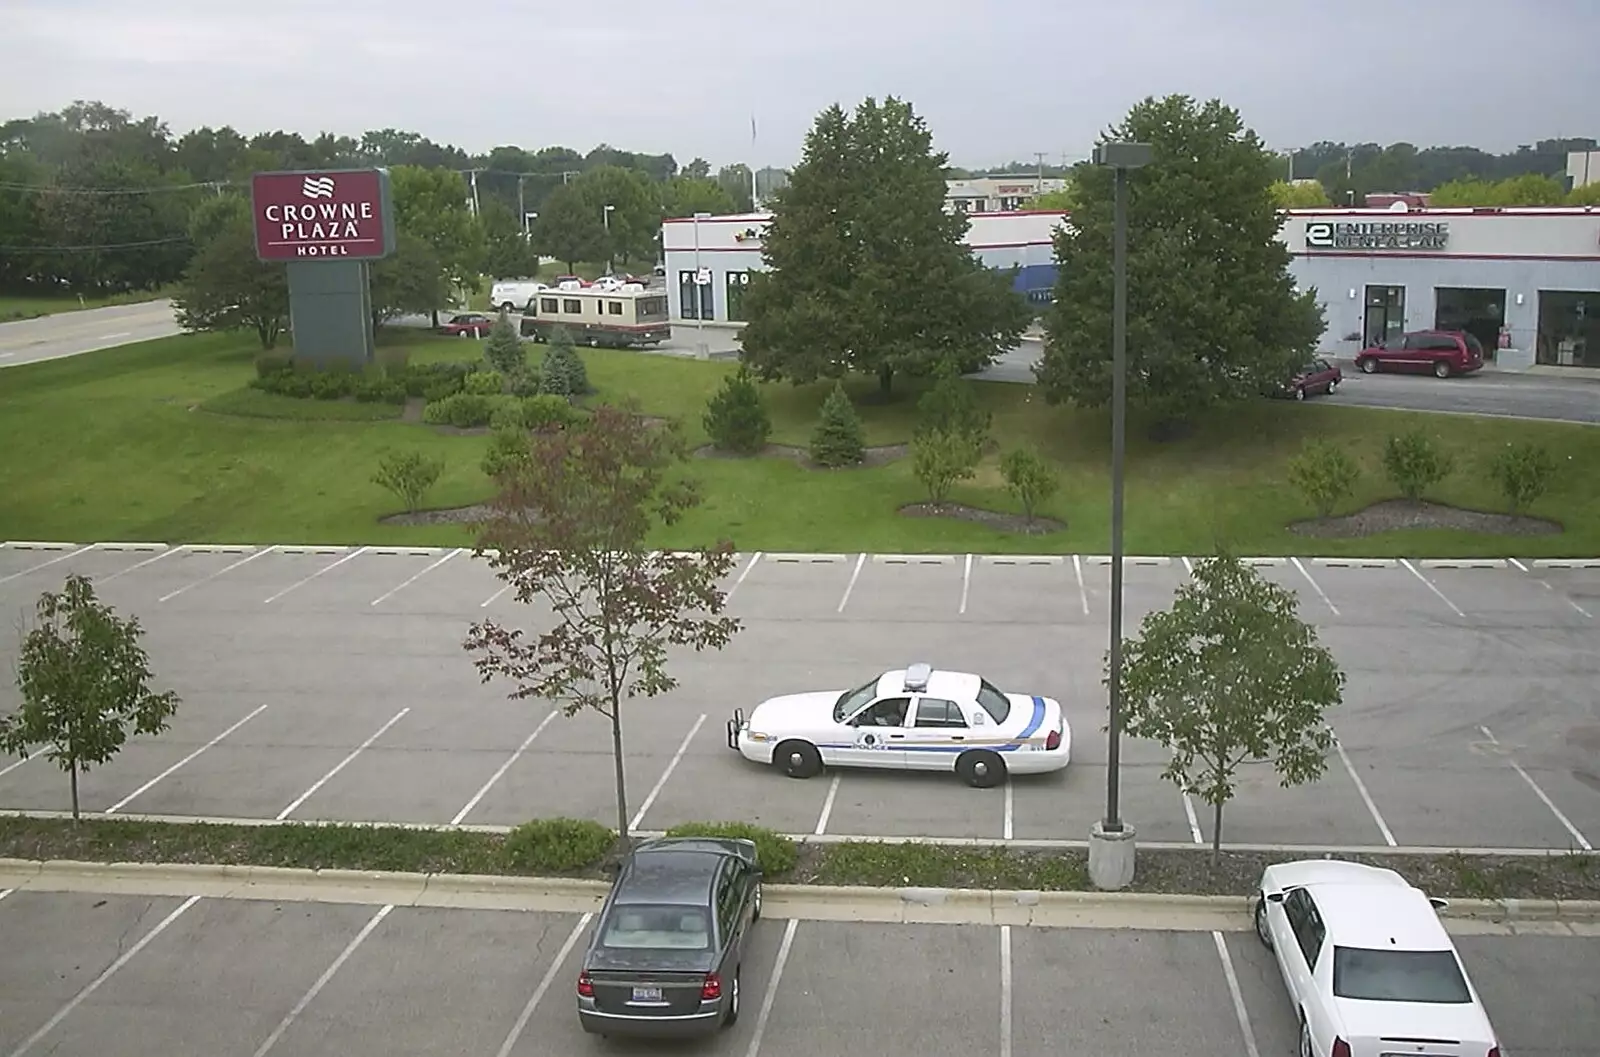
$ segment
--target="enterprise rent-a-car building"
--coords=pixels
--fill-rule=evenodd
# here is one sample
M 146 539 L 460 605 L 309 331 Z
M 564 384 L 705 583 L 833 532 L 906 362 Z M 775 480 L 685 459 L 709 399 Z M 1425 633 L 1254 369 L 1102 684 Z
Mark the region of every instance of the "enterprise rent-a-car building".
M 1288 210 L 1280 234 L 1293 255 L 1291 270 L 1301 288 L 1316 288 L 1328 325 L 1320 346 L 1325 353 L 1349 356 L 1363 346 L 1408 331 L 1436 328 L 1470 330 L 1503 368 L 1600 368 L 1600 207 L 1559 208 L 1396 210 Z M 741 321 L 740 298 L 750 272 L 762 269 L 761 240 L 768 214 L 669 221 L 664 225 L 663 242 L 671 311 L 676 321 Z M 1016 212 L 972 215 L 966 242 L 986 265 L 1002 269 L 1018 268 L 1016 287 L 1035 301 L 1047 301 L 1054 278 L 1052 233 L 1067 217 L 1062 212 Z

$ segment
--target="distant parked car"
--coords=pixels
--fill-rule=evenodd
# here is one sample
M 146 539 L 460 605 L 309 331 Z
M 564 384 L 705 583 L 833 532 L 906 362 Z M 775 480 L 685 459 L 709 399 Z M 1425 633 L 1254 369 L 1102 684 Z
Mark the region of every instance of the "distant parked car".
M 466 313 L 455 315 L 439 327 L 441 334 L 452 336 L 470 335 L 475 338 L 481 338 L 488 334 L 496 320 L 483 313 Z
M 1440 378 L 1475 372 L 1485 365 L 1484 347 L 1474 335 L 1463 331 L 1423 330 L 1396 336 L 1362 350 L 1355 358 L 1355 364 L 1362 372 L 1370 374 L 1382 369 L 1416 372 L 1427 370 Z
M 740 969 L 754 923 L 761 915 L 761 874 L 753 841 L 724 838 L 657 838 L 635 847 L 624 862 L 598 917 L 577 981 L 577 1007 L 581 1026 L 588 1034 L 656 1037 L 712 1034 L 736 1021 L 740 1010 Z
M 1304 366 L 1289 380 L 1271 395 L 1278 397 L 1302 400 L 1309 396 L 1321 394 L 1332 395 L 1342 381 L 1342 372 L 1339 367 L 1319 357 Z

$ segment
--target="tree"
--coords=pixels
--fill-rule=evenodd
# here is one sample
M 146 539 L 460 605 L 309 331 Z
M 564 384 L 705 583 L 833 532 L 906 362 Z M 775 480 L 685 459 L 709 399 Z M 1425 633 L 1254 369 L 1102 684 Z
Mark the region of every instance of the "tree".
M 1545 206 L 1557 206 L 1567 203 L 1568 193 L 1562 181 L 1554 177 L 1538 174 L 1522 174 L 1505 180 L 1493 181 L 1471 178 L 1452 180 L 1437 187 L 1430 194 L 1429 205 L 1438 208 Z
M 17 682 L 23 701 L 15 713 L 0 717 L 0 753 L 28 758 L 36 747 L 45 745 L 44 756 L 69 774 L 73 819 L 80 819 L 79 774 L 110 761 L 132 735 L 155 735 L 165 730 L 180 701 L 176 692 L 151 690 L 152 675 L 148 654 L 139 643 L 144 631 L 137 617 L 121 618 L 97 599 L 90 579 L 75 574 L 68 577 L 61 593 L 43 593 L 36 604 L 37 625 L 26 634 L 17 664 Z
M 1008 489 L 1023 507 L 1025 519 L 1031 523 L 1039 506 L 1048 501 L 1059 489 L 1060 481 L 1056 468 L 1038 452 L 1029 448 L 1018 448 L 1006 453 L 1000 460 L 1000 471 Z
M 521 218 L 517 217 L 509 206 L 494 197 L 484 200 L 481 218 L 485 234 L 485 249 L 483 259 L 483 272 L 494 278 L 534 277 L 538 272 L 538 255 L 534 252 L 530 238 L 524 234 Z
M 602 258 L 610 262 L 657 258 L 662 218 L 662 208 L 658 190 L 641 171 L 608 165 L 591 169 L 571 184 L 594 217 L 601 224 Z
M 421 452 L 412 450 L 403 452 L 389 451 L 383 454 L 372 482 L 388 490 L 401 500 L 409 514 L 419 511 L 428 491 L 436 484 L 444 469 L 444 460 L 437 458 L 429 458 Z
M 569 332 L 563 327 L 557 327 L 553 332 L 540 367 L 541 391 L 547 394 L 569 397 L 583 396 L 590 391 L 585 365 L 576 350 Z
M 723 384 L 708 402 L 703 421 L 703 427 L 715 446 L 723 450 L 743 455 L 757 455 L 765 446 L 771 431 L 771 421 L 754 378 L 746 366 L 741 365 L 737 371 L 725 377 Z
M 962 379 L 950 364 L 939 367 L 936 383 L 919 398 L 917 433 L 951 433 L 967 438 L 980 453 L 987 443 L 992 423 L 992 413 L 982 406 L 971 383 Z
M 1341 447 L 1329 441 L 1312 438 L 1306 442 L 1301 452 L 1290 458 L 1287 469 L 1289 482 L 1313 505 L 1320 517 L 1329 517 L 1337 505 L 1350 495 L 1360 475 L 1360 468 L 1352 457 Z
M 1454 459 L 1450 452 L 1440 447 L 1432 437 L 1420 429 L 1413 429 L 1400 434 L 1392 434 L 1386 438 L 1382 456 L 1382 461 L 1386 474 L 1405 499 L 1414 502 L 1419 501 L 1425 492 L 1449 476 L 1454 471 Z
M 481 225 L 468 206 L 469 192 L 464 178 L 459 173 L 444 169 L 429 169 L 413 165 L 397 165 L 390 170 L 397 232 L 426 241 L 433 249 L 444 280 L 451 285 L 477 289 L 484 250 L 484 237 Z M 445 305 L 443 297 L 429 309 L 437 326 L 437 311 Z
M 711 179 L 711 170 L 710 163 L 702 158 L 696 157 L 680 169 L 680 177 L 699 180 Z
M 931 503 L 943 505 L 955 483 L 974 477 L 981 452 L 971 435 L 953 431 L 936 431 L 920 432 L 912 441 L 913 474 L 924 485 Z
M 810 452 L 812 460 L 820 466 L 837 467 L 859 463 L 864 456 L 864 434 L 862 422 L 842 385 L 837 382 L 820 409 L 819 419 L 811 437 Z
M 1311 209 L 1332 205 L 1327 193 L 1320 181 L 1306 180 L 1291 183 L 1282 180 L 1271 183 L 1271 192 L 1278 209 Z
M 615 776 L 618 835 L 626 842 L 630 828 L 624 767 L 623 710 L 625 702 L 658 696 L 678 686 L 667 670 L 668 649 L 721 650 L 741 628 L 739 620 L 721 616 L 727 598 L 720 584 L 736 560 L 731 542 L 693 553 L 646 550 L 646 540 L 657 525 L 672 526 L 701 501 L 692 484 L 675 472 L 687 458 L 677 428 L 652 424 L 633 407 L 601 406 L 584 424 L 534 433 L 528 459 L 507 462 L 476 547 L 524 605 L 545 599 L 555 625 L 536 635 L 489 620 L 474 623 L 465 643 L 484 682 L 501 677 L 515 683 L 510 698 L 559 702 L 568 717 L 589 709 L 609 720 Z
M 720 168 L 715 177 L 716 182 L 734 202 L 736 212 L 747 213 L 754 211 L 752 171 L 748 165 L 740 162 Z
M 1281 219 L 1270 190 L 1277 163 L 1234 111 L 1215 101 L 1202 105 L 1183 95 L 1140 102 L 1106 139 L 1151 142 L 1155 160 L 1128 177 L 1128 399 L 1153 411 L 1160 422 L 1177 422 L 1215 404 L 1252 398 L 1289 375 L 1311 354 L 1325 327 L 1314 289 L 1296 293 L 1288 249 L 1277 237 Z M 1106 168 L 1083 164 L 1075 177 L 1080 204 L 1054 242 L 1059 272 L 1054 304 L 1046 314 L 1047 342 L 1036 374 L 1048 402 L 1093 406 L 1107 405 L 1111 395 L 1113 269 L 1113 173 Z
M 737 204 L 723 187 L 711 179 L 679 176 L 660 186 L 661 214 L 665 217 L 681 218 L 694 216 L 697 212 L 705 212 L 714 215 L 728 215 L 736 212 Z
M 410 233 L 398 233 L 394 251 L 390 256 L 373 262 L 370 271 L 370 292 L 375 328 L 384 321 L 400 315 L 434 313 L 449 300 L 446 277 L 436 250 L 429 241 Z
M 516 375 L 526 367 L 526 351 L 516 328 L 507 315 L 501 314 L 492 327 L 484 348 L 485 359 L 493 368 L 508 379 Z
M 1145 616 L 1137 639 L 1126 640 L 1122 686 L 1125 729 L 1130 736 L 1159 741 L 1172 755 L 1163 777 L 1213 807 L 1213 862 L 1221 851 L 1223 806 L 1233 797 L 1236 767 L 1246 761 L 1270 761 L 1284 788 L 1317 780 L 1323 774 L 1334 737 L 1324 717 L 1327 710 L 1341 702 L 1345 678 L 1330 652 L 1319 643 L 1315 629 L 1298 618 L 1296 594 L 1267 580 L 1235 557 L 1223 554 L 1197 564 L 1191 582 L 1179 588 L 1172 608 Z
M 1076 206 L 1076 198 L 1074 186 L 1070 182 L 1067 187 L 1060 190 L 1044 192 L 1031 199 L 1027 205 L 1027 209 L 1050 211 L 1070 211 Z
M 1557 463 L 1546 447 L 1534 442 L 1507 445 L 1496 454 L 1490 466 L 1491 474 L 1513 513 L 1520 513 L 1547 492 L 1557 472 Z
M 273 350 L 289 315 L 289 291 L 284 264 L 264 262 L 257 259 L 253 233 L 246 220 L 232 222 L 212 236 L 193 258 L 173 300 L 178 325 L 186 330 L 220 332 L 254 329 L 262 349 Z
M 963 242 L 968 220 L 945 210 L 947 155 L 933 151 L 931 133 L 909 104 L 890 98 L 881 104 L 869 98 L 848 115 L 835 104 L 818 117 L 787 188 L 778 193 L 762 248 L 767 270 L 753 274 L 743 302 L 748 321 L 741 335 L 742 355 L 764 381 L 785 378 L 799 385 L 856 371 L 877 376 L 882 394 L 888 395 L 897 374 L 928 375 L 946 361 L 968 371 L 980 369 L 1017 344 L 1033 315 L 1025 299 L 1011 288 L 1011 276 L 984 267 Z
M 1567 204 L 1574 206 L 1600 206 L 1600 180 L 1583 186 L 1574 188 L 1567 197 Z
M 551 193 L 541 206 L 533 227 L 532 240 L 540 252 L 557 258 L 565 263 L 569 271 L 575 269 L 578 261 L 593 261 L 604 257 L 606 240 L 602 216 L 592 209 L 587 199 L 572 185 L 563 185 Z

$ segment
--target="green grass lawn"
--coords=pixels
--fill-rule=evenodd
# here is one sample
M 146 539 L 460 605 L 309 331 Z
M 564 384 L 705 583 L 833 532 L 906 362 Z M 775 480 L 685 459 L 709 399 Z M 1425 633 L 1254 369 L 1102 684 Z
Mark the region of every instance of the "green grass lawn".
M 445 458 L 447 468 L 428 505 L 441 508 L 483 501 L 490 489 L 478 466 L 487 438 L 443 434 L 379 405 L 294 400 L 248 390 L 256 350 L 249 336 L 187 335 L 0 371 L 0 538 L 73 541 L 260 542 L 454 545 L 470 542 L 463 528 L 382 526 L 376 520 L 399 509 L 393 497 L 369 481 L 384 448 L 413 448 Z M 1195 437 L 1169 445 L 1148 441 L 1136 421 L 1130 432 L 1127 525 L 1128 553 L 1202 555 L 1222 542 L 1246 554 L 1517 556 L 1600 555 L 1600 429 L 1585 426 L 1418 414 L 1339 406 L 1336 398 L 1305 403 L 1261 401 L 1202 422 Z M 994 435 L 1006 446 L 1033 442 L 1062 465 L 1063 488 L 1042 513 L 1068 522 L 1067 530 L 1045 537 L 1010 536 L 976 524 L 898 516 L 897 507 L 925 498 L 907 460 L 872 469 L 809 471 L 786 459 L 694 459 L 688 470 L 703 481 L 706 503 L 658 538 L 662 547 L 695 547 L 725 535 L 742 549 L 893 552 L 1104 553 L 1108 547 L 1108 416 L 1047 406 L 1026 385 L 974 383 L 995 417 Z M 1285 524 L 1313 513 L 1286 483 L 1285 462 L 1309 436 L 1346 444 L 1366 468 L 1349 510 L 1392 495 L 1377 462 L 1386 434 L 1421 424 L 1457 457 L 1457 470 L 1431 498 L 1477 509 L 1503 509 L 1484 469 L 1493 450 L 1509 441 L 1538 440 L 1557 453 L 1563 469 L 1554 489 L 1529 512 L 1566 524 L 1563 535 L 1510 540 L 1457 532 L 1401 532 L 1359 540 L 1305 540 L 1286 531 Z M 734 365 L 607 350 L 582 352 L 601 399 L 635 395 L 648 413 L 681 418 L 693 444 L 706 440 L 700 422 L 704 402 Z M 804 445 L 827 386 L 767 386 L 776 442 Z M 874 379 L 852 385 L 872 445 L 907 441 L 915 415 L 912 391 L 885 405 L 874 401 Z M 1016 511 L 990 459 L 951 499 L 992 509 Z M 405 346 L 413 362 L 476 357 L 480 343 L 418 335 L 387 339 Z
M 14 321 L 61 313 L 118 305 L 141 303 L 169 296 L 167 291 L 136 291 L 128 293 L 94 297 L 71 295 L 25 297 L 21 296 L 0 295 L 0 322 Z

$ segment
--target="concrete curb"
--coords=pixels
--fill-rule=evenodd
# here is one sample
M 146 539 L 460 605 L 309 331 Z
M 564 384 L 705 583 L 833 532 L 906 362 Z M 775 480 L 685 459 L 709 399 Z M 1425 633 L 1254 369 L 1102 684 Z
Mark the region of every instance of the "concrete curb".
M 610 889 L 609 882 L 587 879 L 415 873 L 203 864 L 125 863 L 0 859 L 0 887 L 24 891 L 179 896 L 201 895 L 213 898 L 580 913 L 597 909 Z M 915 924 L 967 924 L 1192 931 L 1248 931 L 1251 927 L 1249 897 L 1149 893 L 838 886 L 775 883 L 765 886 L 765 908 L 773 918 Z M 1600 924 L 1600 901 L 1460 899 L 1452 901 L 1441 916 L 1450 921 L 1518 929 L 1521 924 Z

